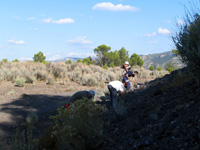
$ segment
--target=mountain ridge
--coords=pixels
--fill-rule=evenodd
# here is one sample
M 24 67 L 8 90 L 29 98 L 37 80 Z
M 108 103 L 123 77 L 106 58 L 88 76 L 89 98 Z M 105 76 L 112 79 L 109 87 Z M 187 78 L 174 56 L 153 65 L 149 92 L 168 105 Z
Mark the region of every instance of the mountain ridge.
M 180 57 L 176 56 L 172 51 L 168 51 L 166 52 L 153 54 L 143 55 L 138 55 L 143 59 L 144 63 L 143 67 L 147 69 L 152 65 L 153 65 L 155 69 L 156 68 L 159 66 L 163 68 L 164 68 L 167 63 L 171 63 L 176 64 L 174 65 L 178 68 L 183 68 L 185 65 L 181 62 Z
M 153 65 L 155 69 L 156 68 L 159 66 L 163 68 L 164 68 L 167 63 L 171 63 L 175 64 L 176 68 L 183 68 L 185 65 L 181 62 L 179 57 L 175 55 L 172 51 L 168 51 L 166 52 L 151 54 L 143 55 L 139 55 L 142 59 L 144 62 L 143 68 L 147 69 L 152 65 Z M 66 57 L 62 59 L 58 59 L 50 62 L 64 62 L 70 59 L 71 59 L 72 62 L 76 62 L 79 59 L 83 60 L 82 59 L 84 58 L 70 57 Z

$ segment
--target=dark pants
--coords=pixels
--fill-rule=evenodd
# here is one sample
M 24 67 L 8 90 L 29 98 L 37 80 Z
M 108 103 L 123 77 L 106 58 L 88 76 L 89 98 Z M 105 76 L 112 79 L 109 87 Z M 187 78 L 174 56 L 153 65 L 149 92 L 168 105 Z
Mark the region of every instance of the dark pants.
M 126 76 L 124 74 L 123 77 L 122 82 L 126 82 L 127 84 L 127 88 L 125 89 L 129 90 L 130 88 L 130 82 Z
M 112 105 L 115 110 L 117 106 L 117 93 L 116 89 L 111 86 L 112 85 L 108 85 L 108 88 L 110 92 L 110 97 L 111 107 Z

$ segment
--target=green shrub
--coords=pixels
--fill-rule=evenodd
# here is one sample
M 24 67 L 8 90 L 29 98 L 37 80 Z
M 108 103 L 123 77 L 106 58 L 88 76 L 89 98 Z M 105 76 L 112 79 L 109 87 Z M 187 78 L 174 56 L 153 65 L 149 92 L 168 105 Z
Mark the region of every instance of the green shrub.
M 18 61 L 20 60 L 16 59 L 11 62 L 20 62 Z
M 112 68 L 116 67 L 115 66 L 114 63 L 111 63 L 110 66 Z
M 58 115 L 49 117 L 54 120 L 55 124 L 53 128 L 53 130 L 52 135 L 56 137 L 58 142 L 59 148 L 62 149 L 71 149 L 80 150 L 93 149 L 99 142 L 99 138 L 102 134 L 102 130 L 104 122 L 103 123 L 102 114 L 102 109 L 99 105 L 95 105 L 95 103 L 90 100 L 86 99 L 82 99 L 75 102 L 74 105 L 70 105 L 69 109 L 64 108 L 63 106 L 56 111 L 58 111 Z
M 68 64 L 72 64 L 72 63 L 71 59 L 68 60 L 64 63 Z
M 157 70 L 160 71 L 163 69 L 159 66 L 158 68 L 157 66 Z
M 181 58 L 182 62 L 186 63 L 188 66 L 188 68 L 192 70 L 196 75 L 196 76 L 200 78 L 200 61 L 199 63 L 200 57 L 200 15 L 198 7 L 195 11 L 192 7 L 192 11 L 187 14 L 184 20 L 184 24 L 178 27 L 178 30 L 179 32 L 175 34 L 172 38 L 176 46 L 178 53 L 177 53 Z
M 50 63 L 44 60 L 42 63 L 44 64 L 48 64 Z
M 24 86 L 25 81 L 26 81 L 24 77 L 20 77 L 16 79 L 16 82 L 17 86 L 22 87 Z
M 6 59 L 2 59 L 3 62 L 6 63 L 9 61 L 5 58 Z
M 12 150 L 38 150 L 38 147 L 36 141 L 33 139 L 32 132 L 31 130 L 27 130 L 26 132 L 26 130 L 20 131 L 20 129 L 18 128 L 16 129 L 16 133 L 12 138 L 10 143 L 11 149 Z
M 82 62 L 82 60 L 80 59 L 78 59 L 77 62 L 78 63 Z
M 174 68 L 170 67 L 167 69 L 169 72 L 170 74 L 173 70 L 174 72 Z
M 108 67 L 106 63 L 103 67 L 105 70 L 108 70 Z
M 91 60 L 88 58 L 84 58 L 82 61 L 82 63 L 87 64 L 85 65 L 90 65 L 91 64 Z
M 141 58 L 140 56 L 135 53 L 131 55 L 130 60 L 130 65 L 133 66 L 137 65 L 141 67 L 143 66 L 144 62 Z
M 154 66 L 152 64 L 149 68 L 149 70 L 153 71 L 154 70 Z
M 39 52 L 38 53 L 34 55 L 33 60 L 36 62 L 44 62 L 46 58 L 42 52 L 41 51 Z
M 166 70 L 170 72 L 168 73 L 170 73 L 175 70 L 176 66 L 175 63 L 170 62 L 166 64 L 165 67 Z

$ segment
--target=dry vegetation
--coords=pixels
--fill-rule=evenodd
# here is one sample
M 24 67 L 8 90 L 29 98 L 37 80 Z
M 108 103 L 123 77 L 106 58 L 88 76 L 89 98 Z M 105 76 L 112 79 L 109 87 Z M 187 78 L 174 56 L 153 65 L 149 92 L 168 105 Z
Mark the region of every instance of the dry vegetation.
M 63 84 L 64 84 L 71 81 L 79 84 L 80 85 L 86 86 L 101 87 L 103 86 L 105 82 L 109 82 L 115 80 L 121 80 L 122 73 L 122 69 L 118 67 L 113 68 L 109 68 L 108 70 L 103 69 L 102 67 L 94 65 L 90 65 L 90 66 L 80 63 L 66 64 L 64 62 L 44 64 L 40 63 L 28 62 L 9 62 L 5 63 L 1 62 L 0 67 L 0 81 L 7 81 L 16 82 L 18 86 L 23 86 L 24 83 L 29 83 L 33 84 L 36 81 L 44 81 L 48 83 L 46 84 L 53 84 L 53 82 L 58 81 Z M 161 77 L 168 73 L 167 71 L 154 71 L 146 70 L 142 67 L 134 66 L 133 69 L 134 71 L 138 71 L 139 75 L 137 77 L 138 81 L 144 82 L 153 79 Z
M 33 130 L 33 133 L 38 135 L 40 130 L 43 130 L 42 126 L 47 126 L 49 121 L 49 117 L 51 113 L 56 113 L 56 109 L 64 104 L 75 91 L 82 90 L 87 90 L 91 89 L 96 90 L 97 102 L 104 94 L 107 83 L 114 80 L 121 80 L 123 70 L 119 67 L 104 69 L 102 67 L 94 65 L 87 65 L 80 63 L 66 64 L 62 62 L 56 63 L 51 63 L 47 64 L 30 62 L 0 62 L 0 89 L 1 87 L 0 96 L 1 99 L 0 104 L 1 113 L 0 114 L 1 118 L 0 120 L 1 124 L 0 129 L 1 135 L 0 137 L 1 141 L 0 146 L 4 144 L 4 149 L 7 149 L 11 147 L 6 143 L 8 138 L 12 137 L 15 127 L 18 126 L 24 128 L 31 126 L 35 127 L 35 123 L 38 130 Z M 134 71 L 138 71 L 139 73 L 136 80 L 142 83 L 162 76 L 168 73 L 167 71 L 154 71 L 146 70 L 135 65 L 132 70 Z M 18 145 L 22 143 L 28 144 L 24 140 L 24 131 L 18 135 L 13 140 L 12 146 Z M 27 148 L 32 145 L 26 145 Z M 19 125 L 23 122 L 23 126 Z M 37 112 L 37 115 L 33 113 Z

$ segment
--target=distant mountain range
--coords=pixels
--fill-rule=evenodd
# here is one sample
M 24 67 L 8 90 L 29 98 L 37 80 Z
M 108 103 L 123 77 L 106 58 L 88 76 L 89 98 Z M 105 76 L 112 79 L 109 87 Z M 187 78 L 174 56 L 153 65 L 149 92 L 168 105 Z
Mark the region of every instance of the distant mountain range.
M 167 63 L 173 63 L 178 67 L 176 68 L 181 68 L 185 66 L 185 64 L 184 64 L 180 61 L 179 57 L 176 56 L 172 51 L 168 51 L 168 52 L 159 53 L 155 54 L 141 55 L 139 56 L 143 59 L 144 63 L 143 67 L 147 69 L 152 65 L 153 65 L 155 69 L 157 67 L 159 66 L 163 68 L 164 68 Z
M 68 60 L 72 60 L 70 61 L 75 62 L 79 59 L 83 60 L 81 59 L 83 58 L 78 58 L 70 57 L 66 57 L 62 59 L 58 59 L 50 62 L 66 62 Z M 47 61 L 48 61 L 48 60 L 47 59 Z
M 153 65 L 154 67 L 155 68 L 159 66 L 163 68 L 164 68 L 167 63 L 175 63 L 175 65 L 179 68 L 181 68 L 185 66 L 180 60 L 179 57 L 178 57 L 171 51 L 166 52 L 153 54 L 143 55 L 138 55 L 143 59 L 144 63 L 143 67 L 147 69 L 148 69 L 150 65 Z M 62 59 L 58 59 L 53 62 L 65 62 L 70 59 L 71 59 L 72 62 L 76 62 L 79 59 L 83 60 L 82 59 L 82 58 L 66 57 Z

